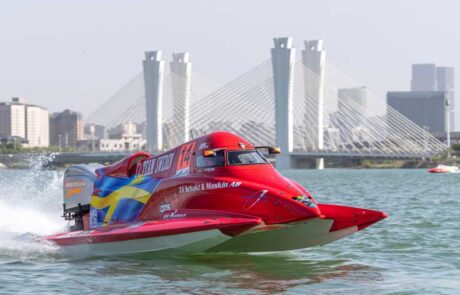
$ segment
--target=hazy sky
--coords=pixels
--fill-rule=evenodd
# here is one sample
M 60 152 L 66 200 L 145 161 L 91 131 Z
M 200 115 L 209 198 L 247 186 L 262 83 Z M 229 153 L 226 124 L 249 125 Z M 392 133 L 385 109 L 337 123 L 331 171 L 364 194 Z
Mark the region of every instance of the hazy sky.
M 195 71 L 219 83 L 224 83 L 269 58 L 274 36 L 292 36 L 299 52 L 305 39 L 324 39 L 329 61 L 354 78 L 380 94 L 390 90 L 408 90 L 410 83 L 410 67 L 412 63 L 433 63 L 446 66 L 454 66 L 458 70 L 456 85 L 460 86 L 460 28 L 460 1 L 424 0 L 383 0 L 379 1 L 361 0 L 310 0 L 288 1 L 257 0 L 205 1 L 190 0 L 138 1 L 43 1 L 0 1 L 0 101 L 8 100 L 13 96 L 24 96 L 28 102 L 42 105 L 55 112 L 68 108 L 89 114 L 142 69 L 141 63 L 145 50 L 162 49 L 169 62 L 171 52 L 190 51 Z

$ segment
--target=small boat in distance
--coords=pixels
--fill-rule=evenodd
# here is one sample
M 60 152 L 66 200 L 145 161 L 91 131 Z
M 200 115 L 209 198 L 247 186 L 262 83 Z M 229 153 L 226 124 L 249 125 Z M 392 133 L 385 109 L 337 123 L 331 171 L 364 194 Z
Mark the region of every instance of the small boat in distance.
M 459 168 L 457 166 L 453 166 L 443 165 L 441 164 L 434 168 L 432 168 L 427 170 L 427 172 L 432 173 L 455 173 L 459 172 Z

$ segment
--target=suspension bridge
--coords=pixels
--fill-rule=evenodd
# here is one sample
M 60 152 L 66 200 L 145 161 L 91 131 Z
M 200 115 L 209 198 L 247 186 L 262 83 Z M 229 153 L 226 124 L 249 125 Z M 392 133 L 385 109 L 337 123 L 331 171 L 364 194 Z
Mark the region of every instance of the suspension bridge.
M 355 81 L 332 64 L 326 61 L 326 53 L 320 40 L 305 41 L 305 47 L 301 52 L 301 59 L 296 59 L 296 51 L 291 38 L 275 38 L 270 58 L 223 86 L 219 86 L 192 69 L 188 53 L 174 54 L 168 69 L 160 51 L 147 52 L 144 62 L 144 70 L 119 90 L 88 117 L 87 122 L 99 124 L 111 128 L 123 123 L 146 123 L 149 149 L 154 152 L 174 147 L 194 137 L 214 131 L 225 130 L 239 134 L 257 145 L 279 145 L 283 152 L 276 159 L 279 168 L 295 168 L 304 158 L 317 159 L 317 167 L 322 168 L 322 158 L 358 158 L 391 159 L 429 158 L 445 150 L 447 146 L 425 130 L 408 119 L 386 104 L 386 100 L 379 97 L 366 87 Z

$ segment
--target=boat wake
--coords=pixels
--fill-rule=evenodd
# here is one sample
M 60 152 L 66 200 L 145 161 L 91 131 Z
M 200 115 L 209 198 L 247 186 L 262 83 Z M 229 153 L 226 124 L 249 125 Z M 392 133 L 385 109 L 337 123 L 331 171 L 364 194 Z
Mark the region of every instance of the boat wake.
M 38 259 L 54 257 L 58 254 L 58 248 L 50 243 L 38 240 L 40 236 L 56 233 L 65 229 L 65 223 L 61 217 L 61 206 L 60 208 L 62 189 L 62 173 L 54 171 L 41 171 L 39 166 L 33 166 L 33 169 L 27 170 L 2 170 L 0 176 L 0 260 L 18 260 Z
M 2 238 L 0 241 L 0 264 L 5 261 L 9 263 L 13 261 L 54 260 L 60 256 L 60 249 L 56 246 L 46 241 L 42 241 L 38 240 L 39 236 L 31 234 L 24 234 L 1 232 Z

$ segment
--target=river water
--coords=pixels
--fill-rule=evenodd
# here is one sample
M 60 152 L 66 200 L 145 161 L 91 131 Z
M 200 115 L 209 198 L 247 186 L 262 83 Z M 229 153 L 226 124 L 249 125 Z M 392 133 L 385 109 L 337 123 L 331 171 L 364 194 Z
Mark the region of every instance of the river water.
M 121 293 L 142 294 L 163 293 L 201 294 L 205 293 L 220 294 L 270 294 L 274 293 L 295 294 L 315 293 L 324 294 L 369 294 L 460 294 L 460 207 L 459 192 L 460 174 L 433 175 L 421 170 L 367 170 L 327 169 L 323 171 L 307 170 L 282 172 L 309 189 L 320 203 L 334 203 L 385 211 L 390 217 L 375 225 L 342 240 L 324 246 L 291 252 L 253 255 L 217 255 L 203 254 L 180 257 L 114 257 L 73 261 L 61 256 L 58 249 L 52 245 L 33 242 L 36 237 L 65 229 L 65 223 L 61 217 L 62 172 L 31 170 L 0 170 L 0 293 L 62 293 L 70 294 L 93 293 Z

